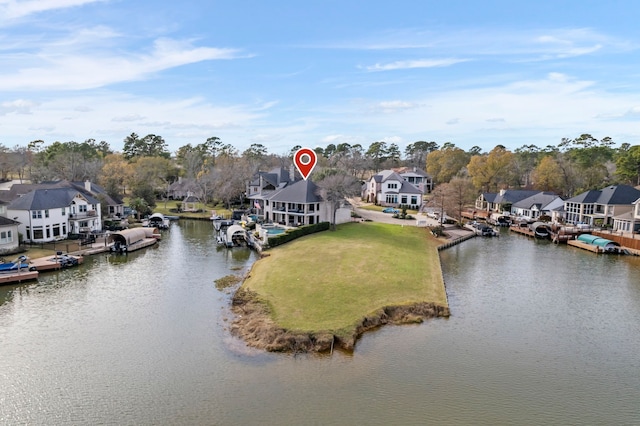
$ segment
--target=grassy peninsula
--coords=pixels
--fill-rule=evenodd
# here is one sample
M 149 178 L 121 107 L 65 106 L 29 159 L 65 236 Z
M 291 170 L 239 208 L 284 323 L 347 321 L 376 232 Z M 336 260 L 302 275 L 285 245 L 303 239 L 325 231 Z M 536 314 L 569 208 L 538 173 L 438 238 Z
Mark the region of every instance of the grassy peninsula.
M 234 328 L 251 344 L 271 350 L 326 350 L 328 342 L 332 344 L 337 340 L 341 347 L 352 349 L 356 338 L 367 329 L 391 322 L 418 322 L 427 317 L 448 315 L 447 300 L 436 247 L 439 243 L 424 229 L 377 223 L 355 223 L 339 226 L 336 232 L 329 231 L 305 237 L 269 251 L 269 255 L 255 263 L 250 274 L 234 298 L 235 311 L 240 317 Z

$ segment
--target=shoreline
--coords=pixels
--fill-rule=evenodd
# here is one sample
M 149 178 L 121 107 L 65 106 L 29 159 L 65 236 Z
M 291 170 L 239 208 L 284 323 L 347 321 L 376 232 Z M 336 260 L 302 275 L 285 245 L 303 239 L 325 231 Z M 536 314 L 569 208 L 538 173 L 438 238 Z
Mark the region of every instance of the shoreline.
M 256 293 L 240 286 L 233 295 L 231 310 L 235 317 L 231 324 L 230 330 L 232 334 L 243 339 L 248 346 L 270 352 L 307 353 L 324 353 L 339 349 L 349 352 L 354 350 L 357 340 L 366 332 L 388 324 L 392 325 L 422 323 L 426 319 L 451 316 L 449 308 L 429 302 L 419 302 L 407 305 L 382 307 L 361 319 L 350 328 L 336 331 L 306 331 L 288 330 L 277 325 L 270 316 L 270 310 L 266 302 L 262 301 Z
M 230 327 L 231 334 L 242 339 L 250 347 L 271 352 L 300 353 L 328 353 L 336 349 L 353 352 L 359 338 L 365 333 L 388 324 L 393 325 L 421 323 L 428 319 L 441 317 L 446 318 L 450 317 L 450 312 L 439 254 L 435 254 L 438 258 L 438 268 L 445 294 L 445 305 L 427 301 L 420 301 L 406 304 L 381 306 L 350 325 L 340 329 L 326 330 L 298 330 L 285 328 L 277 324 L 273 318 L 269 303 L 256 292 L 246 287 L 245 282 L 251 275 L 258 261 L 252 265 L 250 270 L 245 276 L 242 283 L 233 294 L 230 309 L 233 315 Z M 461 242 L 476 234 L 462 231 L 458 233 L 453 233 L 448 240 L 440 240 L 436 252 Z M 265 253 L 260 257 L 267 257 L 271 254 Z

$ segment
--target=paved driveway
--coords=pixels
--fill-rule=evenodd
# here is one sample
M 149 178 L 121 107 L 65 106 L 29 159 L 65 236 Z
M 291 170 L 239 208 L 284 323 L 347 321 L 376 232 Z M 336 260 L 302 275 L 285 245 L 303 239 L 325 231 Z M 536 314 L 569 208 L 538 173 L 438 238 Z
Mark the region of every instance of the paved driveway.
M 404 220 L 392 217 L 393 215 L 388 213 L 384 213 L 377 211 L 367 210 L 360 207 L 364 204 L 355 200 L 350 200 L 356 211 L 363 219 L 365 219 L 377 222 L 410 226 L 416 226 L 417 222 L 415 218 L 410 220 Z M 445 224 L 444 229 L 450 239 L 455 239 L 468 234 L 472 232 L 466 229 L 461 229 L 454 225 L 449 225 Z M 435 219 L 425 216 L 427 222 L 427 226 L 438 226 L 439 222 Z

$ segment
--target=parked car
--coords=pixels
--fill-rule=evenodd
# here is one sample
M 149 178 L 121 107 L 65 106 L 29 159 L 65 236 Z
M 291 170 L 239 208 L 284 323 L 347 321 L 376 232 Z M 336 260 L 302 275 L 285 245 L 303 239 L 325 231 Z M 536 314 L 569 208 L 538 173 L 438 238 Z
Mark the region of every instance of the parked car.
M 400 211 L 396 209 L 391 207 L 387 207 L 382 210 L 383 213 L 387 213 L 398 214 L 399 212 Z

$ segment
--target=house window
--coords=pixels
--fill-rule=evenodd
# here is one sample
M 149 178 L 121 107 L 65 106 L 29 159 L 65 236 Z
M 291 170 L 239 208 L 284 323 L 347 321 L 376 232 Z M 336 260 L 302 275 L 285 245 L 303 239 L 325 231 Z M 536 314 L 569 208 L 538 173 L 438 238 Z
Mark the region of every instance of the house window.
M 45 218 L 49 218 L 49 210 L 48 210 L 43 211 L 45 212 Z
M 64 206 L 61 210 L 61 215 L 64 216 L 65 216 L 66 212 L 66 208 Z
M 54 238 L 55 237 L 59 237 L 60 235 L 60 226 L 59 224 L 55 224 L 52 229 Z
M 417 205 L 418 203 L 418 197 L 416 196 L 412 196 L 411 199 L 411 204 L 413 205 Z
M 397 204 L 397 195 L 395 194 L 387 194 L 386 197 L 386 202 L 390 204 Z
M 33 238 L 34 240 L 43 239 L 43 231 L 42 227 L 38 227 L 40 228 L 34 228 L 33 231 Z
M 0 232 L 0 244 L 5 244 L 9 243 L 13 241 L 12 231 L 8 230 L 10 231 L 4 231 Z
M 401 204 L 407 204 L 408 197 L 406 195 L 402 195 L 401 198 Z
M 62 231 L 63 235 L 66 235 L 67 233 L 66 227 L 66 223 L 63 223 L 62 226 Z
M 78 209 L 79 213 L 86 213 L 87 211 L 87 205 L 85 204 L 80 204 L 79 206 L 78 204 Z
M 388 189 L 396 189 L 398 188 L 398 184 L 396 183 L 388 183 Z
M 41 219 L 42 217 L 42 211 L 40 210 L 35 210 L 33 211 L 32 212 L 32 219 Z

